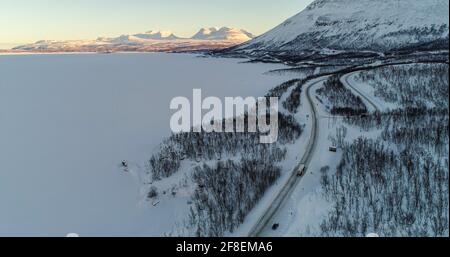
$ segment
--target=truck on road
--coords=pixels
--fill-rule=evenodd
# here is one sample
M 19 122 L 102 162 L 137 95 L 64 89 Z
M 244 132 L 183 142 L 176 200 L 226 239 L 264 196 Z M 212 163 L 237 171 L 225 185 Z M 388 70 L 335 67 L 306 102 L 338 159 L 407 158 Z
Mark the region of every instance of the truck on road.
M 299 177 L 303 177 L 306 173 L 306 166 L 303 164 L 302 163 L 299 167 L 297 175 Z

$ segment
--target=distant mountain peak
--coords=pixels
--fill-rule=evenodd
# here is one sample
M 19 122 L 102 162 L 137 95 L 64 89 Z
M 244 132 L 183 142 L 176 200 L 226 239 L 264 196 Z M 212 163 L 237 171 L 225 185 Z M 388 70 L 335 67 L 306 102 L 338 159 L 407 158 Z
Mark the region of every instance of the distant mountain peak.
M 233 28 L 225 27 L 220 28 L 220 29 L 216 27 L 212 27 L 208 28 L 203 28 L 198 31 L 192 38 L 192 39 L 201 40 L 223 40 L 238 41 L 245 42 L 255 37 L 250 33 L 242 29 Z
M 139 38 L 146 39 L 165 40 L 172 40 L 180 38 L 176 36 L 169 30 L 161 31 L 155 31 L 151 30 L 144 33 L 139 34 L 135 34 L 134 36 Z

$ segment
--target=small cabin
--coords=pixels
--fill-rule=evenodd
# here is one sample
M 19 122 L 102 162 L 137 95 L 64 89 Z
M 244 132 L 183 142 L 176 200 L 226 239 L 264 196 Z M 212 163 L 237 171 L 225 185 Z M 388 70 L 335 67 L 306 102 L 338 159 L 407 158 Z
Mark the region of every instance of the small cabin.
M 329 149 L 330 152 L 337 152 L 337 147 L 331 146 Z

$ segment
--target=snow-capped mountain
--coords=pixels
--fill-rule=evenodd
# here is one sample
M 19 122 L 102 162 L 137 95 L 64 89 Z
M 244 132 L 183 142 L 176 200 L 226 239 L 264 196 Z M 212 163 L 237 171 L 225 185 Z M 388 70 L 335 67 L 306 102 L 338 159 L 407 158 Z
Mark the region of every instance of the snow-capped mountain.
M 182 38 L 178 37 L 169 31 L 151 31 L 144 33 L 129 35 L 124 35 L 112 38 L 100 37 L 95 40 L 69 40 L 65 41 L 43 40 L 34 43 L 16 47 L 12 50 L 21 51 L 58 52 L 73 52 L 77 51 L 86 52 L 134 51 L 142 51 L 151 52 L 156 51 L 160 52 L 185 51 L 214 50 L 228 48 L 252 39 L 254 35 L 244 30 L 224 27 L 220 29 L 213 28 L 207 29 L 203 29 L 191 38 Z
M 219 29 L 214 27 L 210 28 L 203 28 L 197 33 L 192 37 L 192 39 L 203 40 L 225 40 L 238 41 L 245 42 L 255 37 L 250 33 L 242 29 L 223 27 Z
M 135 37 L 143 39 L 164 40 L 173 40 L 178 39 L 180 38 L 176 36 L 170 31 L 147 31 L 149 32 L 134 35 Z
M 98 38 L 97 41 L 116 44 L 142 44 L 150 40 L 175 40 L 180 39 L 180 38 L 176 36 L 170 31 L 149 31 L 147 32 L 138 34 L 130 35 L 124 35 L 114 38 Z
M 301 12 L 265 34 L 231 50 L 239 52 L 249 53 L 264 52 L 268 51 L 298 53 L 305 51 L 329 52 L 329 50 L 350 50 L 387 51 L 432 44 L 441 47 L 448 44 L 449 32 L 449 0 L 443 0 L 316 0 Z

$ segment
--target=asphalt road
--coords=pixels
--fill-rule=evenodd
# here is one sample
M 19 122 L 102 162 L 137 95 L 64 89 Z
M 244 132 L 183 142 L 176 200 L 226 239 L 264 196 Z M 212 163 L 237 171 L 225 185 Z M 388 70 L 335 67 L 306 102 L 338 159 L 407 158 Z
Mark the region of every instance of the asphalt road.
M 305 152 L 299 164 L 296 166 L 286 184 L 280 191 L 269 207 L 256 223 L 249 233 L 249 237 L 258 237 L 265 229 L 270 228 L 276 223 L 273 219 L 277 212 L 284 204 L 298 184 L 302 179 L 302 177 L 297 176 L 299 167 L 304 164 L 307 170 L 317 144 L 317 140 L 319 133 L 319 126 L 318 126 L 320 117 L 317 115 L 317 111 L 311 96 L 311 88 L 316 85 L 326 80 L 329 76 L 325 76 L 308 82 L 306 89 L 306 94 L 309 105 L 313 113 L 311 113 L 313 122 L 311 131 L 311 135 Z
M 341 81 L 344 85 L 344 86 L 348 87 L 352 89 L 358 94 L 368 103 L 372 106 L 375 111 L 380 112 L 381 112 L 381 109 L 369 98 L 365 95 L 354 85 L 349 82 L 349 77 L 360 71 L 356 71 L 358 72 L 353 72 L 346 74 L 341 77 Z

